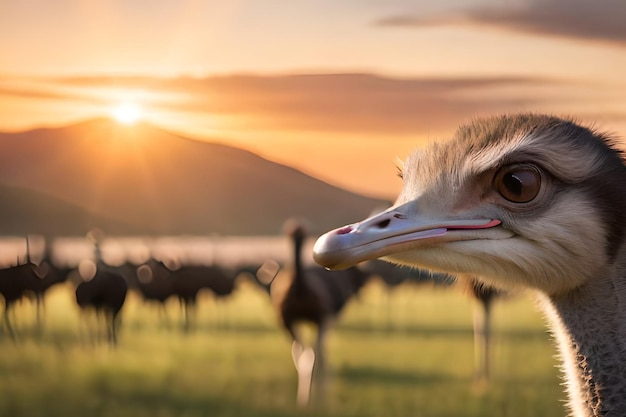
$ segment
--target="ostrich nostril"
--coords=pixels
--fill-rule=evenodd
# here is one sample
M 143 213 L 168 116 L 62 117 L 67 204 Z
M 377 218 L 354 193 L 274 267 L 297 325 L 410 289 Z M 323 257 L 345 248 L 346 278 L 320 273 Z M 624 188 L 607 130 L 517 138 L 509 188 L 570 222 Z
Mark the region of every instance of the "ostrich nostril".
M 342 228 L 339 230 L 337 232 L 338 235 L 348 234 L 348 233 L 352 232 L 353 229 L 352 226 L 347 226 L 343 228 Z
M 377 227 L 382 229 L 388 227 L 390 223 L 390 219 L 386 219 L 381 221 L 376 224 Z

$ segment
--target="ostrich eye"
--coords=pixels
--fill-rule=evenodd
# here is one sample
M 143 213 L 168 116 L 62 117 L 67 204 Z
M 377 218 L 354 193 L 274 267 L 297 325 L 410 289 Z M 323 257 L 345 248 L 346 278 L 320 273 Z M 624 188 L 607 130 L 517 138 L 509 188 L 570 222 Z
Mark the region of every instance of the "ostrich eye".
M 498 192 L 507 200 L 516 203 L 526 203 L 532 201 L 539 193 L 541 186 L 541 176 L 539 171 L 535 166 L 521 165 L 515 165 L 502 168 L 495 177 L 495 186 Z

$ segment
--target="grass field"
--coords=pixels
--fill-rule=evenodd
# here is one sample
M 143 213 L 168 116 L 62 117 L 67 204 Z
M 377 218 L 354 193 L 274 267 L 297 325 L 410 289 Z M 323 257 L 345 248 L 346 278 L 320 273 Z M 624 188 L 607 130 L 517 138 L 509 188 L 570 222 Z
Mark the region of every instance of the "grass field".
M 500 416 L 563 416 L 562 394 L 554 348 L 540 317 L 528 299 L 521 297 L 498 302 L 494 310 L 493 379 L 487 385 L 473 383 L 473 339 L 470 302 L 455 290 L 428 287 L 404 286 L 388 292 L 374 281 L 350 304 L 328 338 L 327 351 L 329 366 L 325 387 L 314 392 L 314 404 L 304 411 L 295 406 L 296 375 L 291 361 L 289 340 L 278 326 L 267 296 L 250 285 L 242 285 L 230 300 L 217 305 L 207 296 L 201 300 L 195 331 L 184 335 L 179 329 L 180 315 L 176 303 L 169 305 L 166 321 L 155 308 L 131 295 L 125 307 L 119 345 L 115 349 L 96 341 L 90 321 L 79 317 L 70 287 L 55 287 L 47 298 L 45 328 L 39 335 L 34 327 L 34 307 L 26 301 L 15 310 L 15 322 L 19 335 L 15 344 L 4 333 L 0 334 L 0 416 L 59 416 L 164 417 L 173 416 L 258 417 L 303 415 L 336 417 L 401 416 Z

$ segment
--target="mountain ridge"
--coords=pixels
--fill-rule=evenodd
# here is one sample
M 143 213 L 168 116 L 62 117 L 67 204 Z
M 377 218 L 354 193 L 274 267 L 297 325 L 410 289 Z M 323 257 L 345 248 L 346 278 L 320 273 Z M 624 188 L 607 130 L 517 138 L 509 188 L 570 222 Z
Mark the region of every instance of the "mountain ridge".
M 35 191 L 81 208 L 91 215 L 128 225 L 135 231 L 152 234 L 207 234 L 255 235 L 280 233 L 281 224 L 289 217 L 301 217 L 311 224 L 312 234 L 356 220 L 376 209 L 388 205 L 387 201 L 360 195 L 312 177 L 292 167 L 268 160 L 252 152 L 225 144 L 191 139 L 145 123 L 134 126 L 123 126 L 107 119 L 93 119 L 61 127 L 41 127 L 20 132 L 0 132 L 0 184 Z

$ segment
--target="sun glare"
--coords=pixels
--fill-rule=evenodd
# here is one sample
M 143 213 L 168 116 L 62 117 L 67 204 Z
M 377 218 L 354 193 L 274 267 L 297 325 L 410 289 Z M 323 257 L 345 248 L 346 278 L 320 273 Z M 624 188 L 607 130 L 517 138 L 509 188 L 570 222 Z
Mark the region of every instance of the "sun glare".
M 134 124 L 141 119 L 142 115 L 142 109 L 138 104 L 129 102 L 123 102 L 114 107 L 112 111 L 112 115 L 114 119 L 118 122 L 126 125 L 130 125 Z

